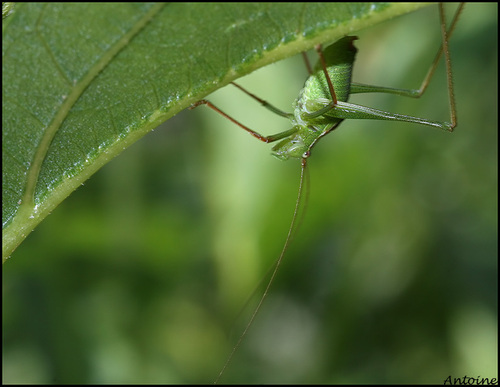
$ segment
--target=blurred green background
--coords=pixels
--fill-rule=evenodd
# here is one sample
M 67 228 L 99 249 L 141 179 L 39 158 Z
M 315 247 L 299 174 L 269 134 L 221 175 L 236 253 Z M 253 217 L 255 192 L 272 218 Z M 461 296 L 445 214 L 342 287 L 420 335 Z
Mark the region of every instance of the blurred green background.
M 309 160 L 310 188 L 307 212 L 263 308 L 222 379 L 222 383 L 441 383 L 449 376 L 497 377 L 498 129 L 497 4 L 467 4 L 451 44 L 459 124 L 453 134 L 405 123 L 362 121 L 345 122 L 317 146 Z M 3 383 L 210 383 L 215 379 L 263 291 L 259 287 L 245 308 L 245 303 L 280 252 L 291 219 L 298 186 L 300 161 L 281 162 L 270 156 L 270 146 L 261 143 L 208 109 L 201 107 L 176 116 L 108 164 L 63 203 L 22 244 L 3 268 Z M 355 81 L 397 87 L 418 87 L 440 43 L 437 8 L 433 6 L 358 33 L 358 55 L 354 75 Z M 267 67 L 241 79 L 242 86 L 287 111 L 307 76 L 300 56 Z M 440 67 L 426 95 L 420 100 L 385 95 L 355 96 L 351 101 L 385 110 L 434 119 L 449 120 L 444 66 Z M 230 85 L 211 96 L 210 100 L 245 124 L 266 135 L 288 129 L 287 121 L 270 113 Z

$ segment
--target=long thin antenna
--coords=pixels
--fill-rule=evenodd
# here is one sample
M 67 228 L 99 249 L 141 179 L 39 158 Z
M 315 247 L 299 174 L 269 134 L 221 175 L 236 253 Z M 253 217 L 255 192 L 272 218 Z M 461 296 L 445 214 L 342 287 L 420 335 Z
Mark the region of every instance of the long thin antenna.
M 264 301 L 275 278 L 281 263 L 291 241 L 296 222 L 301 200 L 306 170 L 307 159 L 302 157 L 300 180 L 297 198 L 292 219 L 284 245 L 279 257 L 276 262 L 270 279 L 261 298 L 250 319 L 225 363 L 214 382 L 214 384 L 217 384 L 231 361 L 236 351 L 246 335 L 259 311 Z

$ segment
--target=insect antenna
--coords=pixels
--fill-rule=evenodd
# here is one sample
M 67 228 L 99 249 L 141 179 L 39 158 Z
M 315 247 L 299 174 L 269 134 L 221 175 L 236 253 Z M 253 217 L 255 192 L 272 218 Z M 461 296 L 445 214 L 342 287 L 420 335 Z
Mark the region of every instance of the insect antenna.
M 279 256 L 274 265 L 271 276 L 261 297 L 245 328 L 223 366 L 213 384 L 217 384 L 234 356 L 253 323 L 273 283 L 284 256 L 292 240 L 296 230 L 297 219 L 299 219 L 299 224 L 302 219 L 305 211 L 300 211 L 302 199 L 302 195 L 306 180 L 309 181 L 306 177 L 307 158 L 303 157 L 301 161 L 301 169 L 298 192 L 293 214 L 289 229 L 283 247 Z M 298 217 L 299 212 L 301 212 L 301 216 Z

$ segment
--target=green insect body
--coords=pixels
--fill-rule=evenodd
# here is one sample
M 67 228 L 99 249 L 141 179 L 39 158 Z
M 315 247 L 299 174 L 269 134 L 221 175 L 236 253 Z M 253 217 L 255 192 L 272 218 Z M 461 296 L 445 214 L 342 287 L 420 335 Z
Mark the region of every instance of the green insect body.
M 327 80 L 322 69 L 321 61 L 318 61 L 312 75 L 306 80 L 304 88 L 300 92 L 293 105 L 294 113 L 291 120 L 295 133 L 278 143 L 273 149 L 273 155 L 280 159 L 301 158 L 305 156 L 317 139 L 329 132 L 344 119 L 335 117 L 334 110 L 329 110 L 323 115 L 316 115 L 318 111 L 331 105 L 332 101 Z M 327 70 L 335 91 L 337 101 L 347 102 L 350 92 L 352 69 L 357 50 L 352 43 L 356 38 L 348 36 L 327 47 L 323 53 L 327 66 Z

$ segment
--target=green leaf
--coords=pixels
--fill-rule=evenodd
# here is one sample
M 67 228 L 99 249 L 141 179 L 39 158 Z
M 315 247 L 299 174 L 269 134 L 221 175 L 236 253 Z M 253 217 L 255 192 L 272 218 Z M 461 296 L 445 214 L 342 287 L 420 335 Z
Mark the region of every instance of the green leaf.
M 329 43 L 345 35 L 387 19 L 419 8 L 423 4 L 346 3 L 336 4 L 297 3 L 285 4 L 185 4 L 118 3 L 104 4 L 17 3 L 15 12 L 3 22 L 3 137 L 2 152 L 3 174 L 3 259 L 7 258 L 33 228 L 73 191 L 107 162 L 158 125 L 203 97 L 233 80 L 268 64 L 309 49 L 318 43 Z

